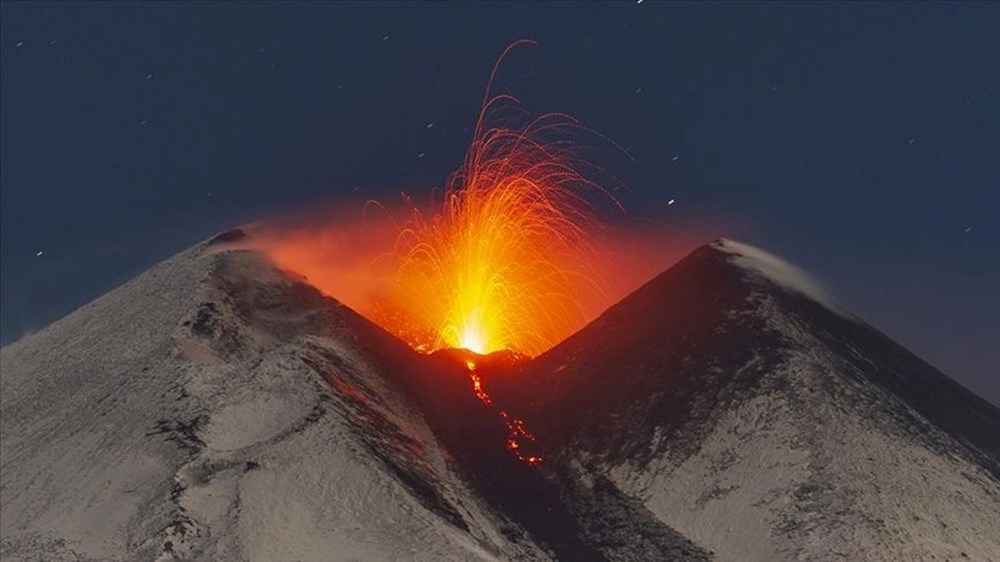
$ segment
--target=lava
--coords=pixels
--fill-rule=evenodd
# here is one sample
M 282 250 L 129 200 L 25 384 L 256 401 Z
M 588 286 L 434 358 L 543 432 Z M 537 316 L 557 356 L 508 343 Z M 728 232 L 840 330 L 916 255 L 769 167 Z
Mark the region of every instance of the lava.
M 504 409 L 497 408 L 490 396 L 483 386 L 481 378 L 477 371 L 477 364 L 471 360 L 467 360 L 466 364 L 476 397 L 485 405 L 493 409 L 502 418 L 509 432 L 505 444 L 506 449 L 517 459 L 530 465 L 536 465 L 543 462 L 543 457 L 537 452 L 538 446 L 536 438 L 527 428 L 523 420 L 512 416 Z
M 529 41 L 510 44 L 493 67 L 473 137 L 463 165 L 447 179 L 439 208 L 428 216 L 414 205 L 397 239 L 396 252 L 400 259 L 388 308 L 392 313 L 381 320 L 418 350 L 432 351 L 446 347 L 463 349 L 479 354 L 511 349 L 528 355 L 540 353 L 562 339 L 583 322 L 584 313 L 578 291 L 579 283 L 593 280 L 593 269 L 584 261 L 572 259 L 589 245 L 598 223 L 590 195 L 601 194 L 617 206 L 617 201 L 588 177 L 586 161 L 577 157 L 576 145 L 565 135 L 581 127 L 565 115 L 549 114 L 531 119 L 512 96 L 490 94 L 499 66 L 512 49 Z M 496 405 L 485 388 L 474 360 L 465 361 L 476 399 L 499 414 L 508 430 L 505 448 L 522 462 L 535 466 L 543 461 L 535 438 L 522 421 Z
M 617 206 L 618 202 L 592 179 L 596 168 L 579 156 L 579 147 L 571 138 L 574 132 L 586 131 L 572 119 L 558 113 L 532 118 L 507 94 L 491 95 L 499 64 L 514 47 L 531 41 L 519 41 L 509 46 L 494 65 L 465 163 L 449 177 L 435 212 L 426 213 L 411 204 L 410 215 L 400 231 L 394 254 L 399 257 L 393 288 L 380 322 L 424 352 L 448 347 L 466 349 L 482 354 L 509 348 L 531 356 L 546 350 L 580 326 L 585 316 L 579 293 L 581 285 L 601 283 L 584 256 L 599 226 L 594 202 L 599 199 Z
M 546 351 L 602 312 L 604 308 L 658 271 L 651 266 L 661 260 L 642 260 L 642 244 L 632 238 L 615 240 L 600 217 L 602 206 L 620 211 L 621 205 L 596 178 L 607 178 L 578 137 L 595 135 L 564 114 L 530 116 L 510 94 L 492 94 L 498 68 L 512 49 L 532 41 L 517 41 L 506 48 L 492 68 L 470 145 L 461 166 L 453 172 L 429 206 L 422 208 L 404 196 L 405 219 L 399 226 L 384 204 L 386 222 L 373 224 L 341 217 L 318 229 L 299 224 L 260 226 L 251 244 L 265 251 L 278 265 L 298 273 L 320 290 L 351 305 L 422 353 L 455 347 L 483 355 L 504 349 L 531 357 Z M 465 363 L 476 398 L 502 418 L 508 431 L 505 447 L 518 459 L 532 466 L 542 462 L 537 441 L 523 421 L 497 405 L 486 390 L 474 360 Z M 662 240 L 643 242 L 660 253 L 665 246 Z

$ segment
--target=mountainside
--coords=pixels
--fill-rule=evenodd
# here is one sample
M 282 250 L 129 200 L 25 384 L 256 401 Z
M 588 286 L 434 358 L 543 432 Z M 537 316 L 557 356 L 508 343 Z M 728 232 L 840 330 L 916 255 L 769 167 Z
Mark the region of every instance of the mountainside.
M 471 492 L 399 381 L 420 358 L 405 345 L 307 285 L 274 270 L 261 255 L 246 251 L 222 251 L 203 245 L 176 256 L 53 325 L 2 350 L 2 452 L 1 552 L 3 560 L 322 560 L 339 559 L 490 560 L 500 558 L 546 559 L 544 552 L 523 537 L 522 531 Z
M 627 494 L 638 498 L 658 518 L 725 560 L 807 559 L 811 560 L 1000 559 L 1000 412 L 858 319 L 838 310 L 806 275 L 773 256 L 736 242 L 720 241 L 700 249 L 622 301 L 585 329 L 525 366 L 505 393 L 526 404 L 525 415 L 543 442 L 557 444 L 558 461 L 586 478 L 605 477 Z
M 964 559 L 1000 561 L 1000 412 L 873 329 L 833 306 L 806 276 L 767 253 L 726 240 L 703 247 L 625 299 L 566 341 L 534 360 L 501 353 L 484 358 L 454 349 L 424 356 L 256 252 L 235 248 L 244 233 L 233 230 L 176 256 L 47 328 L 2 349 L 0 360 L 0 556 L 5 560 L 832 560 Z M 519 461 L 505 446 L 512 419 L 521 419 L 537 438 L 538 466 Z M 472 389 L 469 362 L 493 401 L 487 406 Z

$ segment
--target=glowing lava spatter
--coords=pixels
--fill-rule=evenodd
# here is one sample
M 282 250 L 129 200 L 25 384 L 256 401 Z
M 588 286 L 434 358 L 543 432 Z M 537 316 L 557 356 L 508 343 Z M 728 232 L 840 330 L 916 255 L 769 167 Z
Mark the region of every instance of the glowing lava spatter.
M 485 405 L 495 410 L 503 420 L 508 429 L 509 434 L 505 442 L 506 447 L 517 459 L 530 465 L 536 465 L 543 462 L 543 458 L 539 453 L 529 451 L 529 449 L 537 450 L 538 444 L 533 434 L 527 429 L 523 420 L 510 416 L 507 411 L 496 407 L 489 395 L 483 387 L 481 378 L 477 372 L 477 364 L 472 360 L 466 362 L 475 395 Z
M 531 118 L 512 96 L 490 94 L 498 67 L 512 48 L 531 41 L 520 41 L 509 46 L 494 66 L 470 147 L 463 165 L 449 178 L 434 213 L 426 214 L 412 204 L 410 218 L 401 228 L 394 254 L 400 259 L 387 307 L 397 316 L 380 322 L 419 350 L 430 351 L 443 348 L 463 348 L 482 354 L 507 349 L 535 356 L 563 339 L 582 324 L 584 313 L 577 289 L 594 281 L 593 269 L 579 259 L 598 225 L 592 205 L 595 193 L 614 205 L 618 202 L 588 177 L 600 171 L 579 156 L 579 147 L 567 136 L 586 130 L 569 117 L 555 113 Z
M 598 226 L 593 195 L 620 208 L 616 200 L 590 178 L 601 174 L 599 169 L 580 156 L 580 148 L 571 138 L 573 134 L 588 131 L 564 114 L 549 114 L 531 118 L 511 95 L 491 93 L 499 66 L 512 49 L 531 40 L 510 44 L 494 65 L 473 136 L 463 165 L 449 177 L 438 204 L 428 215 L 410 202 L 410 218 L 401 228 L 393 255 L 399 259 L 391 293 L 381 323 L 420 351 L 430 352 L 441 348 L 462 348 L 482 355 L 506 349 L 535 356 L 563 339 L 582 324 L 584 311 L 578 289 L 585 284 L 598 285 L 584 255 Z M 509 431 L 505 446 L 516 458 L 532 466 L 542 462 L 536 439 L 522 421 L 496 405 L 484 387 L 474 361 L 466 363 L 476 398 L 499 415 Z

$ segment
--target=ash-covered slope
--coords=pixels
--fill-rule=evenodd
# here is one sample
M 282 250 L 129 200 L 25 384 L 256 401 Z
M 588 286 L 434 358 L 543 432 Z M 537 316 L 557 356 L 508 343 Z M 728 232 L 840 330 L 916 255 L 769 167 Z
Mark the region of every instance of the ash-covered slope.
M 640 500 L 656 518 L 713 552 L 718 560 L 1000 560 L 1000 412 L 864 323 L 836 309 L 806 275 L 767 253 L 735 242 L 720 241 L 700 249 L 622 301 L 586 328 L 529 364 L 514 378 L 494 380 L 494 394 L 518 403 L 540 440 L 550 446 L 551 470 L 557 465 L 581 482 L 601 482 Z
M 1 350 L 0 428 L 0 557 L 4 560 L 456 560 L 549 559 L 518 525 L 485 503 L 468 486 L 401 383 L 418 369 L 420 358 L 406 346 L 330 298 L 274 269 L 258 254 L 204 243 L 171 259 L 49 327 Z

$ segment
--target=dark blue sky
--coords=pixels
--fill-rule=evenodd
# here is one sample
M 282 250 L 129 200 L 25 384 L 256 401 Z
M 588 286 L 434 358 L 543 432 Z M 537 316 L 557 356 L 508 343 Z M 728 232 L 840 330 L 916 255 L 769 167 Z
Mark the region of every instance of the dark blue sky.
M 438 185 L 461 160 L 490 66 L 503 47 L 517 38 L 534 37 L 541 45 L 514 55 L 505 70 L 506 82 L 532 111 L 566 111 L 627 147 L 637 162 L 615 170 L 632 190 L 621 198 L 634 215 L 681 222 L 713 217 L 722 234 L 760 245 L 801 265 L 826 282 L 845 305 L 973 390 L 1000 403 L 1000 139 L 999 4 L 666 4 L 648 0 L 641 4 L 375 4 L 111 4 L 6 2 L 2 4 L 2 201 L 2 341 L 7 342 L 39 328 L 175 252 L 230 225 L 345 194 L 384 195 Z

